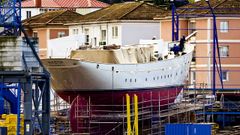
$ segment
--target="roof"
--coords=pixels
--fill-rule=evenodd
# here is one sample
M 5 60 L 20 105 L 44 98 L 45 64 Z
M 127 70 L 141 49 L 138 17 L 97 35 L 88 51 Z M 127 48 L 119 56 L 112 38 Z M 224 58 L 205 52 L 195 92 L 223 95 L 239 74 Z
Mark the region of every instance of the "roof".
M 40 14 L 27 19 L 23 20 L 23 24 L 24 26 L 33 27 L 41 27 L 49 25 L 64 25 L 65 23 L 69 23 L 74 19 L 82 15 L 77 13 L 73 11 L 67 10 L 60 10 L 56 11 L 52 11 Z
M 108 4 L 95 0 L 54 0 L 60 5 L 62 6 L 60 7 L 101 7 L 101 8 L 109 6 Z
M 44 8 L 95 8 L 93 7 L 97 8 L 101 8 L 109 6 L 108 5 L 108 4 L 101 2 L 97 0 L 41 0 L 42 2 L 41 7 Z M 22 4 L 21 2 L 23 8 L 33 8 L 35 7 L 34 0 L 24 0 L 26 1 L 22 1 Z
M 114 4 L 110 6 L 94 12 L 88 14 L 83 16 L 78 22 L 93 22 L 102 21 L 121 20 L 153 20 L 153 18 L 157 15 L 163 14 L 167 11 L 159 7 L 152 4 L 147 3 L 143 2 L 124 2 L 126 3 L 122 3 Z
M 211 6 L 214 10 L 214 13 L 218 16 L 239 16 L 240 14 L 240 0 L 209 0 Z M 180 7 L 179 11 L 178 9 L 177 12 L 177 13 L 182 15 L 183 16 L 189 16 L 189 18 L 192 14 L 192 16 L 197 15 L 201 17 L 202 16 L 207 16 L 211 15 L 211 12 L 209 8 L 208 9 L 208 5 L 205 0 L 201 0 L 201 1 L 196 2 L 192 4 L 188 4 L 184 6 Z M 170 12 L 165 16 L 170 16 L 171 14 L 171 12 Z M 156 18 L 161 18 L 160 16 L 156 16 Z

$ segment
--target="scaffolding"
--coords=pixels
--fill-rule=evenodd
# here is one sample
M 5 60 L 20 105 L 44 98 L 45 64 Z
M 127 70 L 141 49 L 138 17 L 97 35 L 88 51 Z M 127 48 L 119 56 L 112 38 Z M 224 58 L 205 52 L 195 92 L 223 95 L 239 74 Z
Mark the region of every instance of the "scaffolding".
M 70 100 L 68 102 L 63 100 L 63 99 L 56 94 L 53 90 L 51 90 L 51 94 L 52 98 L 51 99 L 51 111 L 50 130 L 51 134 L 59 135 L 70 134 L 71 132 L 69 117 L 67 116 L 69 116 Z
M 193 95 L 188 94 L 189 92 L 183 90 L 176 101 L 176 96 L 170 96 L 169 94 L 165 96 L 158 96 L 158 99 L 152 99 L 152 92 L 150 92 L 148 97 L 142 95 L 138 95 L 138 117 L 139 135 L 163 135 L 165 132 L 165 124 L 170 123 L 199 123 L 206 122 L 206 119 L 204 113 L 207 107 L 212 105 L 214 100 L 209 99 L 205 98 L 191 98 L 192 95 L 196 97 L 199 95 Z M 127 128 L 129 123 L 127 121 L 127 106 L 125 96 L 122 100 L 122 104 L 103 105 L 103 104 L 94 105 L 91 101 L 91 96 L 86 100 L 84 105 L 78 102 L 83 102 L 82 98 L 78 96 L 75 100 L 77 105 L 73 106 L 74 112 L 71 117 L 75 118 L 75 121 L 71 121 L 75 124 L 70 127 L 77 129 L 76 134 L 81 135 L 87 134 L 96 135 L 94 134 L 103 135 L 108 135 L 113 134 L 118 135 L 127 134 L 128 132 Z M 133 101 L 130 105 L 132 109 L 130 113 L 131 119 L 130 125 L 134 125 L 134 105 Z

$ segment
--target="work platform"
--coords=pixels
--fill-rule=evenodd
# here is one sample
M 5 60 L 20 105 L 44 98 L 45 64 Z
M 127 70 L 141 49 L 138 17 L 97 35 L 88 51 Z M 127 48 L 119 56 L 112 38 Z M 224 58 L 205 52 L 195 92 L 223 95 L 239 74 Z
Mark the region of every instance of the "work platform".
M 154 100 L 150 98 L 143 101 L 138 102 L 138 112 L 139 130 L 139 134 L 163 135 L 165 131 L 164 126 L 167 123 L 186 123 L 205 122 L 205 116 L 201 114 L 195 114 L 195 112 L 200 112 L 204 113 L 205 109 L 210 104 L 205 104 L 206 102 L 201 101 L 191 102 L 186 102 L 190 95 L 185 95 L 182 100 L 182 102 L 166 104 L 162 105 L 163 104 L 159 104 L 164 101 L 168 98 L 176 98 L 174 97 L 163 97 L 158 100 Z M 81 132 L 75 134 L 83 135 L 86 134 L 91 134 L 95 135 L 100 134 L 112 134 L 121 135 L 127 132 L 127 106 L 124 100 L 122 105 L 111 105 L 113 106 L 105 105 L 93 105 L 89 104 L 84 106 L 75 106 L 76 111 L 75 115 L 75 119 L 80 120 L 75 124 Z M 69 129 L 70 124 L 65 121 L 67 124 L 64 125 L 63 122 L 55 123 L 53 127 L 61 124 L 67 128 L 65 129 Z M 131 109 L 130 117 L 132 125 L 134 121 L 134 109 Z M 54 134 L 60 134 L 67 131 L 63 129 L 61 133 L 61 131 L 51 132 Z M 108 113 L 97 114 L 95 112 L 106 112 Z M 99 108 L 96 110 L 89 110 L 89 108 Z M 114 110 L 114 108 L 122 108 L 122 110 Z M 131 102 L 130 106 L 132 107 L 135 105 Z M 70 114 L 66 115 L 61 117 L 64 118 Z M 106 130 L 102 131 L 103 128 L 106 128 Z M 107 127 L 111 125 L 112 128 Z M 89 99 L 89 103 L 92 101 Z M 76 109 L 80 107 L 82 109 Z M 151 95 L 148 96 L 151 97 Z

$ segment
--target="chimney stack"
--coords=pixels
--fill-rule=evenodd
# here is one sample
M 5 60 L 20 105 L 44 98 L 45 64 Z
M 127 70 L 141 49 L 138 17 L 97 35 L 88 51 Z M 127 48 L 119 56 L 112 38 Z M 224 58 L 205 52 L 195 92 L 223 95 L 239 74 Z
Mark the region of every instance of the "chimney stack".
M 40 8 L 42 3 L 42 1 L 40 0 L 34 0 L 34 3 L 35 7 Z

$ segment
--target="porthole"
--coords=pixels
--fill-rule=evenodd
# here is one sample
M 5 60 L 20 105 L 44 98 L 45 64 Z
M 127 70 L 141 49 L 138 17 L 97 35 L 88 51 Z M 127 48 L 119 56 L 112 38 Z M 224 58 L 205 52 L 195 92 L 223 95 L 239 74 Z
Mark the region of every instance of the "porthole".
M 130 79 L 130 82 L 132 82 L 132 79 Z
M 155 80 L 155 77 L 153 77 L 153 80 Z
M 145 78 L 145 81 L 147 81 L 147 78 Z
M 166 75 L 164 75 L 165 80 L 166 79 Z
M 137 79 L 135 79 L 135 82 L 137 82 Z
M 169 78 L 169 74 L 167 77 Z
M 127 79 L 125 79 L 125 82 L 127 82 Z
M 159 76 L 157 76 L 157 80 L 159 80 Z
M 161 80 L 163 78 L 161 75 Z

